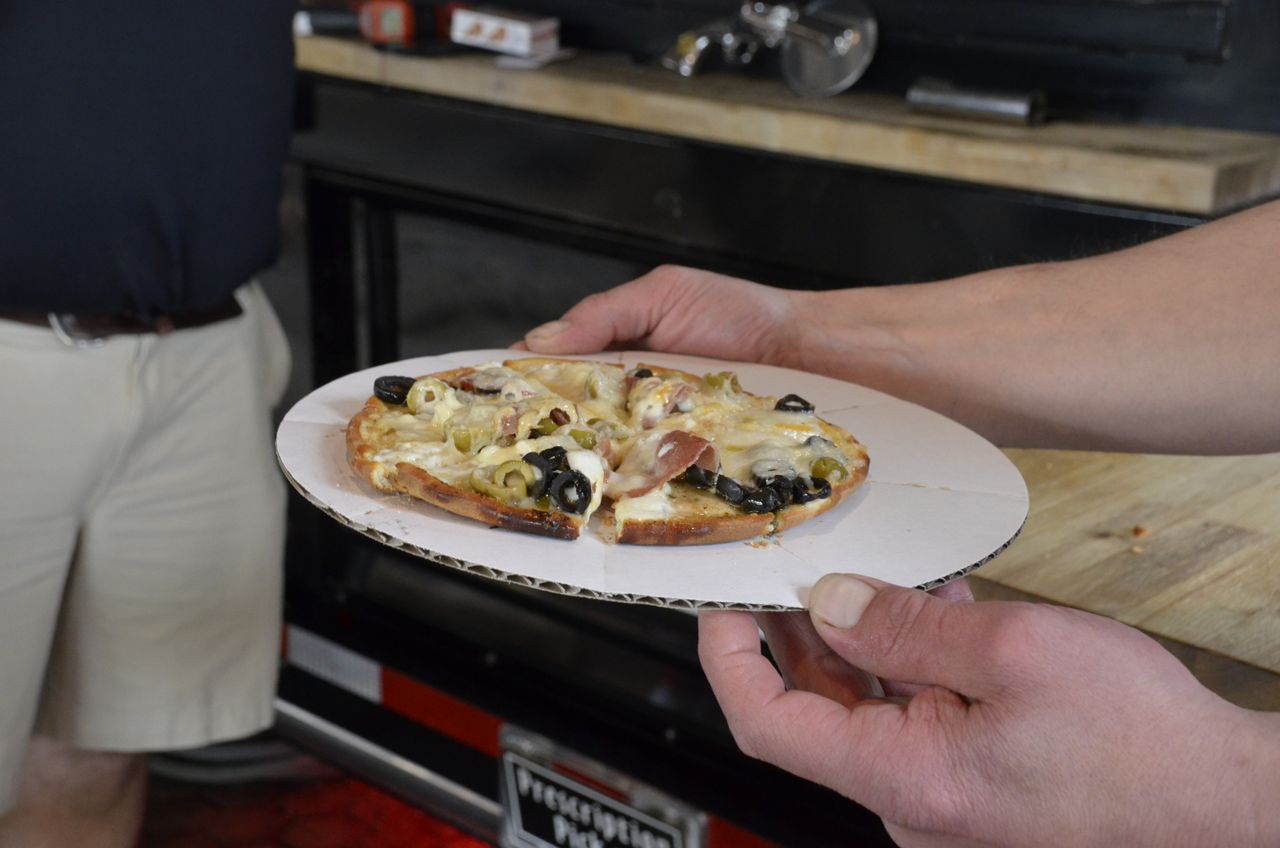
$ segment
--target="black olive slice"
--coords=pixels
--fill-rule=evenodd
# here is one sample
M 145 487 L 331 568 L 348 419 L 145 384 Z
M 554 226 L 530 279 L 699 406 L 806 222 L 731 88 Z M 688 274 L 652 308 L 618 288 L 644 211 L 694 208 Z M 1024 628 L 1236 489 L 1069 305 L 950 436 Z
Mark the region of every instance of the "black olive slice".
M 541 456 L 545 459 L 552 470 L 561 470 L 567 468 L 567 452 L 565 448 L 560 446 L 553 446 L 540 452 Z
M 792 502 L 795 486 L 793 480 L 784 476 L 775 476 L 763 479 L 757 478 L 756 482 L 759 489 L 773 492 L 782 506 Z
M 697 487 L 709 489 L 715 487 L 717 475 L 716 473 L 700 467 L 696 465 L 691 465 L 683 474 L 681 478 L 684 482 Z
M 376 378 L 374 382 L 374 392 L 375 396 L 387 403 L 403 405 L 406 401 L 408 393 L 415 381 L 412 377 L 387 375 Z
M 639 379 L 649 378 L 654 376 L 653 372 L 647 368 L 640 368 L 633 371 L 633 376 Z
M 805 478 L 797 479 L 792 495 L 794 503 L 803 504 L 818 500 L 829 498 L 833 492 L 830 482 L 822 478 Z
M 552 503 L 561 510 L 573 514 L 584 514 L 592 499 L 592 491 L 590 482 L 585 475 L 578 471 L 570 469 L 557 474 L 550 483 L 549 492 Z
M 732 504 L 737 504 L 741 503 L 745 495 L 744 489 L 739 483 L 724 475 L 720 475 L 716 481 L 715 486 L 716 490 L 720 497 Z
M 772 489 L 755 489 L 747 492 L 738 507 L 743 511 L 749 514 L 758 514 L 777 511 L 783 505 L 776 491 Z
M 811 413 L 815 409 L 814 405 L 803 398 L 795 394 L 789 394 L 778 400 L 775 406 L 776 410 L 792 412 L 802 412 Z
M 546 494 L 552 477 L 555 473 L 547 459 L 537 452 L 528 452 L 521 459 L 538 471 L 538 477 L 529 488 L 530 497 L 536 499 Z

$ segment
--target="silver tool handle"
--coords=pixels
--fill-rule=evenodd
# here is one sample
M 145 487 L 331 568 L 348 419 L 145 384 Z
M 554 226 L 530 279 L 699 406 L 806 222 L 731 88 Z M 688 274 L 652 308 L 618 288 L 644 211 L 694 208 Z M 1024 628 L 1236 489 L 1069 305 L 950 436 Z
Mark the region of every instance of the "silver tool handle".
M 996 91 L 957 87 L 949 81 L 926 78 L 917 81 L 908 89 L 906 97 L 908 104 L 915 110 L 943 115 L 974 118 L 1010 124 L 1033 125 L 1043 123 L 1046 112 L 1046 101 L 1043 92 L 1037 91 L 1020 92 Z

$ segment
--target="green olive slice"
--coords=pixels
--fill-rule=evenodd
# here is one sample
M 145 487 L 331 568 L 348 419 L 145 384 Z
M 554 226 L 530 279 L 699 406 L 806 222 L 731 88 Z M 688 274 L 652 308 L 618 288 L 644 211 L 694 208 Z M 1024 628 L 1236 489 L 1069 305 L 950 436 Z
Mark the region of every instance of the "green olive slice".
M 824 456 L 815 459 L 811 465 L 810 473 L 813 477 L 822 479 L 832 482 L 838 482 L 848 477 L 848 471 L 840 462 L 831 457 Z
M 536 481 L 537 476 L 533 468 L 526 462 L 522 460 L 510 460 L 499 465 L 493 476 L 494 483 L 502 487 L 519 493 L 517 499 L 523 499 L 527 496 L 529 487 Z
M 524 500 L 528 494 L 528 488 L 535 478 L 534 470 L 526 463 L 520 460 L 512 460 L 503 463 L 495 468 L 476 469 L 471 473 L 470 481 L 474 490 L 506 503 L 514 503 Z

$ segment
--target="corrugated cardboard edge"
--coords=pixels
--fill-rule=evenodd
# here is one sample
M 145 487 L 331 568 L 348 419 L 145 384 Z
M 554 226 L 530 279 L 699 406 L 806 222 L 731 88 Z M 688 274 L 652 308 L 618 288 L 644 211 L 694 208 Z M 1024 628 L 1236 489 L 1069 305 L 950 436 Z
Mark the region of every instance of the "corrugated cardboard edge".
M 277 452 L 277 461 L 286 479 L 303 498 L 342 525 L 366 537 L 396 550 L 473 575 L 514 585 L 562 595 L 631 604 L 638 604 L 677 609 L 723 609 L 757 611 L 793 611 L 801 608 L 778 605 L 758 605 L 695 600 L 599 591 L 559 582 L 539 579 L 511 572 L 492 566 L 467 561 L 412 544 L 353 521 L 342 515 L 311 493 L 291 476 Z M 994 559 L 1018 538 L 1025 526 L 1025 521 L 1009 539 L 981 560 L 960 570 L 915 587 L 922 590 L 932 589 L 968 574 Z

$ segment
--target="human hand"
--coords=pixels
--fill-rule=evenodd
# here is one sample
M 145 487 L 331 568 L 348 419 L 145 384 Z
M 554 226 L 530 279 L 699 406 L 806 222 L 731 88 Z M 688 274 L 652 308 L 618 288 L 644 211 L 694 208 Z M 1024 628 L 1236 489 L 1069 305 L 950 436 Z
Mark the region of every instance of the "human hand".
M 746 361 L 786 364 L 794 335 L 793 323 L 799 294 L 709 272 L 675 266 L 663 266 L 635 280 L 608 291 L 589 296 L 573 307 L 560 319 L 529 331 L 521 347 L 542 354 L 587 353 L 610 348 L 648 349 Z
M 1279 845 L 1274 798 L 1280 766 L 1278 716 L 1240 710 L 1209 692 L 1153 640 L 1112 620 L 1053 606 L 1001 603 L 959 603 L 861 578 L 829 574 L 813 588 L 810 614 L 778 613 L 762 619 L 784 677 L 761 655 L 756 622 L 745 612 L 706 611 L 700 615 L 700 658 L 742 751 L 840 792 L 881 815 L 891 836 L 903 846 L 968 845 Z M 877 697 L 876 682 L 859 668 L 887 681 L 888 699 Z

